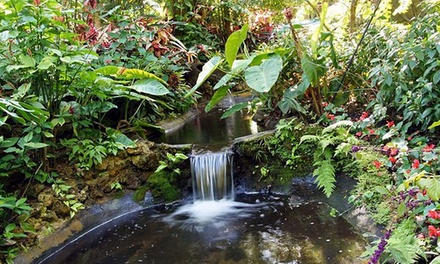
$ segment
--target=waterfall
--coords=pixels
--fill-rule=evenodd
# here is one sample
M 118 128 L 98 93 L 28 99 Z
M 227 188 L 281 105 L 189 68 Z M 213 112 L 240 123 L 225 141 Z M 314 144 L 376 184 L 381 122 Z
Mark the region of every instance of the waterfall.
M 232 153 L 228 151 L 214 153 L 210 152 L 193 155 L 191 157 L 191 170 L 193 185 L 194 200 L 211 201 L 225 199 L 233 199 L 234 197 L 233 175 L 232 171 L 233 167 L 232 160 Z

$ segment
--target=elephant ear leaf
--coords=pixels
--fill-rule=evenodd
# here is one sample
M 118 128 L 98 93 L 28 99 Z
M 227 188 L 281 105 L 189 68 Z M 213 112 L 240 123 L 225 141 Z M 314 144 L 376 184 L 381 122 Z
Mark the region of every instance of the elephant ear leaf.
M 261 93 L 264 92 L 268 92 L 276 82 L 283 67 L 282 58 L 276 54 L 263 61 L 260 65 L 256 66 L 252 66 L 245 70 L 245 79 L 248 86 L 254 90 Z
M 186 98 L 193 94 L 209 77 L 217 68 L 223 61 L 223 60 L 220 56 L 216 56 L 212 58 L 207 62 L 206 62 L 198 76 L 197 82 L 196 83 L 192 88 L 185 96 L 185 98 Z
M 160 96 L 163 95 L 170 93 L 168 89 L 160 82 L 155 79 L 143 79 L 135 82 L 131 87 L 133 89 L 137 91 L 137 92 L 144 93 L 152 95 Z
M 238 51 L 243 42 L 245 41 L 247 37 L 248 25 L 244 25 L 241 29 L 232 33 L 228 38 L 225 45 L 225 52 L 226 60 L 230 68 L 232 68 L 234 62 L 237 56 Z

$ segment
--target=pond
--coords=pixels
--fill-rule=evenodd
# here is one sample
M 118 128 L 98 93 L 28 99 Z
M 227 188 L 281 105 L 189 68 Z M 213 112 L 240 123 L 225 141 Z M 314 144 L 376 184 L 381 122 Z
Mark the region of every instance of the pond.
M 289 196 L 261 194 L 239 194 L 235 200 L 201 201 L 179 205 L 164 205 L 139 211 L 113 219 L 76 238 L 63 247 L 35 263 L 55 264 L 60 263 L 75 264 L 122 263 L 198 263 L 334 263 L 362 263 L 358 258 L 365 246 L 362 237 L 341 217 L 333 217 L 329 216 L 331 208 L 322 202 L 312 201 L 299 204 L 289 200 Z

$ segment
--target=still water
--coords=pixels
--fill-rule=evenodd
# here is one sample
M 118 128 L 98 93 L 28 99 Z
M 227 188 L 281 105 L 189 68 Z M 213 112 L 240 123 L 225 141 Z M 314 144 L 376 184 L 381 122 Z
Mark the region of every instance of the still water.
M 292 263 L 322 264 L 329 263 L 364 263 L 357 258 L 364 250 L 365 242 L 342 217 L 330 217 L 330 207 L 323 203 L 315 201 L 299 204 L 295 203 L 285 196 L 254 194 L 239 194 L 235 200 L 197 201 L 179 206 L 162 206 L 138 211 L 112 220 L 78 237 L 64 246 L 59 251 L 35 263 L 55 264 L 62 263 L 70 264 L 155 263 L 159 264 L 188 263 L 200 264 L 223 263 L 237 264 L 246 263 Z
M 189 143 L 199 145 L 216 145 L 227 146 L 235 138 L 260 132 L 260 128 L 258 126 L 245 111 L 238 111 L 228 118 L 222 119 L 220 118 L 224 111 L 223 109 L 214 109 L 208 113 L 203 112 L 189 120 L 182 126 L 163 135 L 154 141 L 172 144 L 182 144 Z

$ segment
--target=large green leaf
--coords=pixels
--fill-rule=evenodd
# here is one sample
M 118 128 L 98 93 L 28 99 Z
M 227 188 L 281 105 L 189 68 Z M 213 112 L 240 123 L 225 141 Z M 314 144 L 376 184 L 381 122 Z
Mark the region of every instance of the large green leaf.
M 143 79 L 135 82 L 131 87 L 133 89 L 137 91 L 138 92 L 143 93 L 160 96 L 160 95 L 164 95 L 169 93 L 169 90 L 161 83 L 155 79 Z
M 225 86 L 223 86 L 223 87 L 217 90 L 214 94 L 209 102 L 206 106 L 205 108 L 205 112 L 208 112 L 224 98 L 228 93 L 229 87 Z
M 324 75 L 325 71 L 325 68 L 321 65 L 317 63 L 314 62 L 308 55 L 304 53 L 304 54 L 301 61 L 302 68 L 304 72 L 308 77 L 312 85 L 312 86 L 316 86 L 318 83 L 320 78 Z
M 327 11 L 328 3 L 324 2 L 322 5 L 322 7 L 320 19 L 320 24 L 313 34 L 312 36 L 310 45 L 311 45 L 312 54 L 313 58 L 316 58 L 318 54 L 317 51 L 319 40 L 322 30 L 324 26 L 326 13 Z
M 440 198 L 440 181 L 435 178 L 431 178 L 427 179 L 425 178 L 421 178 L 416 182 L 418 186 L 422 189 L 426 189 L 429 197 L 431 199 L 434 201 L 438 201 Z
M 233 63 L 237 56 L 238 51 L 243 42 L 246 40 L 248 28 L 248 25 L 244 25 L 241 29 L 232 33 L 228 38 L 225 45 L 225 52 L 226 60 L 230 68 L 231 67 L 232 68 Z
M 245 72 L 245 79 L 248 86 L 260 93 L 264 92 L 268 92 L 276 82 L 281 71 L 283 66 L 282 62 L 282 58 L 276 54 L 265 60 L 258 66 L 249 67 Z
M 212 58 L 207 62 L 206 62 L 202 69 L 202 72 L 200 72 L 196 83 L 192 88 L 185 96 L 185 98 L 193 94 L 209 77 L 223 61 L 220 56 L 216 56 Z

